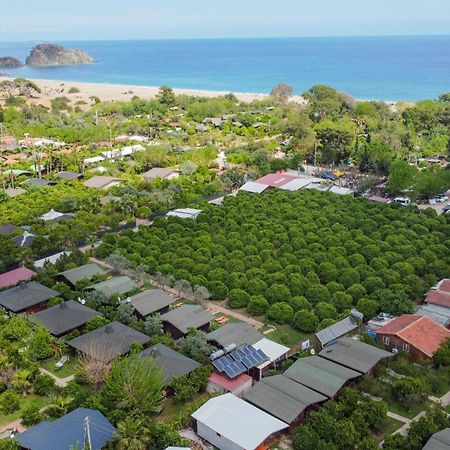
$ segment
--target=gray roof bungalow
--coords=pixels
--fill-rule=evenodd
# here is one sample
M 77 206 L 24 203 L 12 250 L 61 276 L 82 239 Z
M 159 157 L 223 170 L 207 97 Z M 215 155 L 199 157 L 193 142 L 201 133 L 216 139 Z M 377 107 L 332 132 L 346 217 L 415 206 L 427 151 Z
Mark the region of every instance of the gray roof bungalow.
M 138 315 L 143 318 L 147 317 L 151 314 L 158 313 L 162 314 L 168 311 L 169 307 L 174 301 L 174 299 L 161 289 L 153 289 L 151 290 L 147 290 L 135 295 L 130 298 L 130 303 L 133 307 Z
M 68 344 L 79 352 L 101 361 L 110 361 L 116 357 L 124 355 L 130 351 L 132 344 L 136 342 L 142 345 L 146 344 L 151 340 L 148 336 L 144 334 L 118 322 L 113 322 L 69 341 Z
M 81 280 L 90 280 L 94 277 L 98 275 L 104 275 L 107 273 L 96 264 L 90 263 L 78 267 L 61 272 L 56 275 L 57 280 L 64 282 L 69 285 L 73 287 Z
M 61 171 L 55 175 L 56 177 L 67 180 L 74 180 L 79 179 L 83 177 L 83 175 L 82 173 L 67 171 Z
M 47 301 L 52 298 L 60 295 L 60 293 L 34 281 L 26 283 L 22 283 L 12 288 L 0 292 L 0 305 L 9 311 L 14 313 L 27 312 L 35 312 L 44 309 Z
M 110 297 L 114 294 L 123 295 L 128 293 L 132 291 L 138 287 L 129 277 L 125 276 L 118 276 L 110 279 L 85 288 L 84 291 L 88 292 L 91 291 L 95 291 L 103 293 L 105 296 Z
M 313 390 L 331 398 L 335 396 L 340 390 L 347 383 L 351 380 L 361 376 L 361 373 L 355 371 L 334 363 L 318 356 L 312 356 L 299 359 L 285 371 L 284 375 L 291 379 L 308 387 Z
M 74 300 L 69 300 L 39 312 L 34 315 L 34 316 L 54 337 L 61 337 L 76 329 L 81 329 L 91 318 L 101 315 L 98 312 Z
M 316 406 L 328 399 L 325 396 L 316 392 L 313 390 L 282 375 L 263 378 L 260 382 L 256 383 L 251 389 L 244 393 L 244 399 L 259 408 L 293 427 L 298 425 L 304 420 L 307 410 L 315 405 Z
M 104 176 L 94 176 L 83 183 L 86 187 L 90 188 L 99 189 L 103 189 L 105 190 L 121 184 L 124 180 L 122 179 L 112 177 Z
M 252 345 L 264 338 L 264 336 L 256 329 L 250 325 L 244 322 L 238 322 L 234 323 L 228 323 L 213 331 L 207 334 L 207 339 L 208 341 L 219 347 L 225 347 L 230 344 L 234 344 L 238 347 L 244 344 Z
M 448 427 L 432 435 L 422 450 L 450 450 L 450 427 Z
M 37 178 L 29 178 L 22 183 L 20 184 L 25 185 L 38 187 L 45 186 L 53 186 L 57 184 L 55 181 Z
M 353 317 L 349 316 L 322 330 L 316 333 L 316 336 L 320 342 L 322 347 L 324 347 L 332 342 L 336 341 L 336 339 L 343 336 L 353 330 L 357 328 L 357 324 Z
M 319 353 L 319 356 L 353 370 L 366 374 L 372 371 L 372 370 L 382 359 L 392 357 L 393 353 L 387 351 L 371 345 L 363 343 L 351 338 L 340 338 L 335 344 L 328 346 Z
M 88 417 L 90 425 L 89 430 L 91 446 L 91 450 L 99 450 L 105 447 L 108 441 L 112 441 L 116 430 L 106 418 L 103 414 L 96 410 L 84 408 L 78 408 L 52 422 L 44 421 L 15 436 L 15 440 L 18 441 L 21 448 L 31 450 L 58 450 L 74 448 L 78 448 L 85 441 L 86 433 L 85 421 Z
M 170 333 L 176 339 L 186 336 L 191 328 L 209 332 L 209 324 L 214 318 L 214 316 L 202 306 L 198 305 L 183 305 L 183 306 L 176 308 L 161 316 L 164 325 L 165 331 Z
M 422 316 L 426 316 L 438 323 L 446 328 L 450 328 L 450 308 L 436 304 L 429 303 L 425 303 L 417 306 L 415 314 Z
M 170 179 L 178 177 L 179 175 L 178 171 L 168 168 L 163 168 L 155 167 L 142 174 L 144 180 L 148 181 L 160 178 L 163 179 Z
M 194 360 L 162 344 L 158 344 L 144 350 L 141 355 L 145 357 L 150 356 L 154 359 L 156 364 L 161 368 L 164 382 L 168 385 L 176 378 L 189 374 L 201 366 L 201 364 Z

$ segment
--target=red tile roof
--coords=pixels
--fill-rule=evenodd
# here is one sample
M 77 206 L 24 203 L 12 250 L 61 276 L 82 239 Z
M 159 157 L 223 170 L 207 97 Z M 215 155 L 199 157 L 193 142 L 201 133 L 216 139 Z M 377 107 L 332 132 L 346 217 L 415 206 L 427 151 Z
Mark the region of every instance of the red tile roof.
M 428 303 L 438 305 L 445 307 L 450 308 L 450 293 L 440 289 L 436 290 L 430 290 L 427 295 L 424 302 Z
M 209 381 L 225 389 L 230 392 L 234 391 L 252 379 L 249 375 L 245 374 L 241 374 L 241 375 L 234 379 L 230 379 L 225 375 L 217 372 L 213 372 L 211 376 L 209 377 Z
M 375 331 L 375 333 L 382 335 L 395 335 L 403 341 L 418 349 L 426 355 L 432 357 L 445 340 L 450 339 L 450 331 L 432 320 L 430 317 L 407 314 L 401 316 Z
M 19 268 L 15 269 L 0 275 L 0 289 L 13 286 L 17 284 L 22 281 L 28 281 L 32 279 L 37 274 L 34 272 L 24 267 Z
M 438 289 L 442 291 L 450 292 L 450 279 L 442 279 L 438 284 Z
M 273 173 L 264 176 L 255 181 L 257 182 L 257 183 L 269 185 L 270 187 L 274 187 L 274 188 L 282 186 L 295 179 L 297 178 L 294 176 L 289 175 L 285 173 Z

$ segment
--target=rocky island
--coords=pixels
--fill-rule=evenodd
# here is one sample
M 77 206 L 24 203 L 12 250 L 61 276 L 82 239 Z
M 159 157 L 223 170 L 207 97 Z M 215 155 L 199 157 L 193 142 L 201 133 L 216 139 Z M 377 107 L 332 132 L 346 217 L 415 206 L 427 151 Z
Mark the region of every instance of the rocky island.
M 4 69 L 5 68 L 17 68 L 22 66 L 23 64 L 17 59 L 13 57 L 8 56 L 6 57 L 0 57 L 0 68 Z
M 69 49 L 59 45 L 53 44 L 39 44 L 32 49 L 30 54 L 25 61 L 28 66 L 46 66 L 67 65 L 90 64 L 94 62 L 94 60 L 85 50 Z

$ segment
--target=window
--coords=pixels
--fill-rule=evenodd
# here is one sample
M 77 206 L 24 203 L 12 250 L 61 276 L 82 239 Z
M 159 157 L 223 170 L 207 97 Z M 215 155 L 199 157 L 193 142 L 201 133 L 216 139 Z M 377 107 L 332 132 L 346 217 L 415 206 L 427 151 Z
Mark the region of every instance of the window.
M 384 344 L 387 345 L 389 345 L 390 341 L 390 338 L 386 336 L 383 336 L 383 340 L 382 338 Z
M 410 345 L 406 343 L 403 343 L 402 347 L 403 351 L 408 352 L 409 352 L 410 348 Z

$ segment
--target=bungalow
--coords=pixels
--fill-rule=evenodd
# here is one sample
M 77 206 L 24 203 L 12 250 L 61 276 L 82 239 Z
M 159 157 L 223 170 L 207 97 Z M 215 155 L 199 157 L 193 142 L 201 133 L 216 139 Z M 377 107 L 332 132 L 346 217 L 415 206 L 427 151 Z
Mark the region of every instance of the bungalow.
M 352 380 L 361 376 L 361 373 L 357 372 L 318 356 L 309 356 L 311 357 L 300 358 L 285 371 L 283 375 L 327 397 L 332 398 L 336 396 L 342 388 Z
M 320 342 L 322 348 L 332 343 L 336 342 L 337 338 L 341 337 L 350 332 L 358 327 L 357 323 L 351 315 L 322 330 L 316 333 L 316 337 Z
M 327 347 L 320 352 L 319 356 L 348 368 L 362 373 L 363 374 L 371 373 L 376 365 L 383 359 L 393 357 L 392 353 L 371 345 L 363 343 L 355 339 L 349 338 L 341 338 L 334 344 Z
M 435 289 L 437 290 L 432 289 L 428 293 L 425 299 L 425 303 L 430 304 L 442 306 L 448 308 L 450 308 L 450 292 L 446 290 L 442 289 Z
M 179 172 L 175 170 L 167 168 L 154 167 L 148 171 L 142 174 L 143 178 L 145 181 L 149 181 L 154 180 L 159 178 L 162 179 L 166 179 L 168 180 L 176 178 L 179 176 Z
M 269 188 L 269 185 L 257 182 L 247 181 L 244 185 L 239 188 L 239 191 L 243 191 L 245 192 L 261 194 L 262 193 Z
M 119 185 L 125 180 L 106 176 L 94 176 L 88 180 L 83 183 L 85 187 L 97 189 L 101 189 L 106 190 Z
M 433 434 L 426 444 L 422 450 L 450 450 L 450 427 L 446 428 Z
M 83 177 L 83 175 L 82 173 L 66 171 L 60 171 L 62 172 L 58 172 L 55 176 L 62 179 L 67 180 L 75 180 L 79 179 Z
M 415 314 L 421 316 L 426 316 L 446 328 L 450 328 L 450 308 L 449 308 L 435 304 L 424 304 L 416 306 Z
M 210 323 L 215 317 L 201 305 L 183 305 L 183 306 L 176 308 L 161 316 L 164 326 L 164 330 L 172 335 L 176 339 L 186 336 L 191 328 L 208 332 Z
M 25 267 L 20 267 L 18 268 L 7 272 L 0 275 L 0 289 L 8 288 L 16 285 L 21 282 L 30 281 L 33 277 L 37 275 L 34 271 L 30 270 Z
M 90 280 L 96 276 L 100 275 L 104 275 L 107 273 L 96 264 L 90 263 L 81 266 L 58 273 L 55 278 L 59 281 L 63 282 L 74 288 L 79 281 L 84 280 Z
M 232 394 L 225 394 L 209 400 L 191 415 L 195 421 L 194 428 L 198 435 L 220 450 L 264 450 L 269 448 L 278 440 L 277 433 L 289 427 L 287 424 L 266 413 Z
M 112 322 L 88 333 L 84 334 L 69 341 L 68 344 L 77 351 L 96 360 L 108 362 L 112 360 L 118 356 L 122 356 L 128 353 L 135 342 L 143 345 L 147 344 L 150 340 L 148 336 L 125 325 L 119 322 Z
M 62 213 L 58 212 L 53 209 L 50 210 L 50 211 L 40 216 L 38 219 L 44 222 L 60 222 L 64 220 L 74 218 L 76 214 L 72 213 Z
M 18 248 L 31 248 L 35 238 L 35 235 L 31 234 L 28 230 L 24 230 L 23 234 L 19 236 L 14 237 L 12 240 Z
M 71 252 L 69 251 L 63 251 L 35 261 L 34 262 L 33 264 L 35 268 L 43 268 L 45 264 L 53 265 L 61 258 L 67 255 L 67 256 L 71 254 Z
M 129 298 L 131 306 L 135 309 L 138 316 L 143 319 L 148 316 L 156 313 L 163 314 L 168 312 L 170 305 L 174 302 L 174 298 L 170 296 L 164 291 L 161 289 L 154 289 L 150 290 L 146 290 Z
M 29 178 L 22 183 L 20 184 L 24 185 L 36 187 L 49 186 L 53 186 L 57 184 L 55 181 L 38 178 Z
M 161 368 L 163 378 L 166 385 L 171 384 L 174 379 L 191 373 L 201 366 L 201 364 L 194 360 L 162 344 L 157 344 L 141 352 L 141 357 L 152 357 L 155 361 L 156 365 Z
M 83 160 L 83 164 L 85 165 L 89 165 L 98 163 L 103 161 L 106 159 L 102 156 L 96 156 L 88 158 L 87 158 Z
M 244 322 L 236 322 L 234 323 L 228 323 L 207 334 L 207 340 L 217 347 L 226 347 L 231 344 L 234 344 L 238 347 L 245 344 L 253 345 L 265 337 L 256 329 L 250 325 Z
M 195 219 L 201 214 L 202 210 L 190 208 L 186 208 L 182 209 L 176 209 L 172 211 L 169 211 L 166 216 L 169 217 L 176 217 L 184 219 L 188 218 L 191 219 Z
M 431 359 L 443 343 L 450 338 L 450 331 L 426 316 L 419 316 L 411 314 L 404 314 L 385 325 L 375 330 L 377 337 L 389 350 L 395 352 L 402 351 L 409 352 L 411 360 L 415 361 L 422 358 Z
M 21 449 L 26 450 L 60 450 L 64 449 L 85 447 L 89 441 L 91 450 L 99 450 L 105 447 L 106 443 L 112 440 L 116 430 L 106 418 L 103 414 L 96 410 L 84 408 L 78 408 L 69 413 L 52 422 L 45 421 L 38 424 L 21 433 L 17 434 L 14 439 L 19 443 Z
M 253 378 L 247 374 L 243 373 L 236 377 L 231 380 L 225 373 L 213 372 L 209 378 L 206 390 L 211 393 L 215 392 L 223 394 L 230 393 L 242 398 L 242 395 L 252 387 L 253 383 Z
M 74 330 L 81 330 L 91 318 L 101 315 L 98 312 L 74 300 L 70 300 L 46 309 L 35 314 L 34 316 L 53 336 L 58 337 L 64 336 Z
M 283 172 L 278 173 L 274 173 L 268 174 L 256 180 L 256 183 L 267 185 L 272 188 L 278 188 L 296 179 L 296 176 L 289 175 Z
M 59 296 L 60 293 L 34 281 L 30 281 L 0 292 L 0 306 L 13 313 L 20 313 L 24 312 L 31 313 L 39 311 L 45 308 L 46 304 L 51 298 Z
M 84 291 L 89 292 L 93 291 L 100 292 L 108 298 L 115 294 L 119 295 L 123 295 L 128 293 L 136 289 L 137 287 L 133 280 L 126 276 L 118 276 L 110 279 L 85 288 Z
M 13 198 L 14 198 L 27 192 L 26 191 L 26 190 L 19 188 L 14 188 L 10 187 L 5 190 L 5 193 L 8 197 Z
M 269 358 L 250 371 L 255 379 L 259 380 L 268 373 L 271 368 L 278 365 L 282 362 L 287 359 L 290 348 L 283 345 L 277 343 L 267 338 L 264 338 L 252 345 L 257 351 L 261 351 Z
M 283 375 L 275 375 L 277 376 L 268 377 L 257 383 L 249 390 L 244 395 L 244 399 L 255 406 L 273 416 L 288 424 L 291 429 L 300 424 L 305 418 L 307 411 L 315 407 L 317 409 L 318 405 L 327 400 L 327 397 Z

